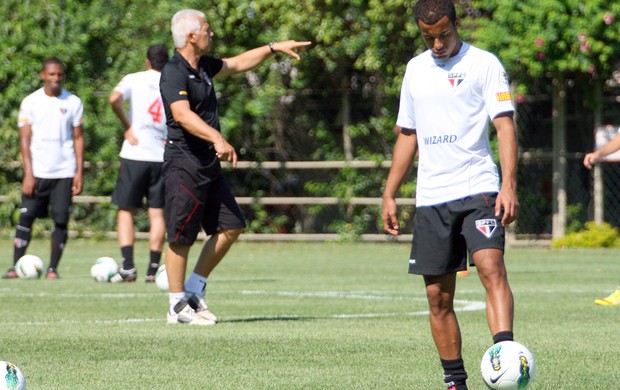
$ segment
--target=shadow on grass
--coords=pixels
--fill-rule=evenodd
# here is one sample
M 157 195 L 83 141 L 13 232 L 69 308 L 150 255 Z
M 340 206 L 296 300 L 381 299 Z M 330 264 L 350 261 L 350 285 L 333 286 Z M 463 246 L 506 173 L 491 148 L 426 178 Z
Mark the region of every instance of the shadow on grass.
M 261 317 L 257 317 L 237 318 L 221 320 L 220 319 L 219 323 L 250 323 L 255 322 L 278 321 L 303 321 L 316 320 L 321 318 L 319 317 L 314 317 L 308 316 L 304 317 L 298 316 L 263 316 Z

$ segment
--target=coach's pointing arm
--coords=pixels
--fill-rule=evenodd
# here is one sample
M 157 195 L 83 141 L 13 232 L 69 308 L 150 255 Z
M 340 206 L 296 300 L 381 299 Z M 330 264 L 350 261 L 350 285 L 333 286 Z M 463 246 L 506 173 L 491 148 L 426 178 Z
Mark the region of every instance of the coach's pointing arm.
M 247 71 L 252 69 L 259 65 L 275 52 L 281 52 L 299 60 L 300 58 L 296 50 L 309 45 L 313 42 L 307 41 L 300 42 L 292 40 L 287 41 L 276 42 L 249 50 L 234 57 L 222 59 L 223 63 L 223 67 L 214 78 L 220 78 Z

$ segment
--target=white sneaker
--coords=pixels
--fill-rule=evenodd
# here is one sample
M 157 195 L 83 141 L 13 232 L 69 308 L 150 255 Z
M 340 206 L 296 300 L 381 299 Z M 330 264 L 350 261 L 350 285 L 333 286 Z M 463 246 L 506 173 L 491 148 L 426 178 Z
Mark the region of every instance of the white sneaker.
M 217 323 L 219 320 L 217 316 L 213 313 L 208 310 L 208 306 L 203 298 L 198 296 L 194 294 L 188 300 L 189 306 L 195 311 L 196 315 L 202 317 L 207 320 L 213 321 Z
M 180 300 L 174 308 L 175 314 L 170 314 L 170 311 L 168 311 L 167 318 L 167 324 L 181 324 L 198 325 L 207 326 L 216 324 L 216 320 L 209 319 L 204 316 L 200 315 L 189 305 L 187 300 Z

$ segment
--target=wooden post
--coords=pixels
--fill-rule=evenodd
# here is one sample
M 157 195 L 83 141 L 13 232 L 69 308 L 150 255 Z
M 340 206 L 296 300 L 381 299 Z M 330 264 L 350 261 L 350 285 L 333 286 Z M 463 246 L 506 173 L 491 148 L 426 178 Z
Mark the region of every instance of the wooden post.
M 552 210 L 553 214 L 552 219 L 552 238 L 562 238 L 565 234 L 566 224 L 566 208 L 567 204 L 566 183 L 566 143 L 565 139 L 566 117 L 566 107 L 565 103 L 566 97 L 565 81 L 563 75 L 557 75 L 552 81 L 553 92 L 552 101 L 552 121 L 553 143 L 553 189 Z
M 595 164 L 593 171 L 593 213 L 595 224 L 599 225 L 604 222 L 604 189 L 603 170 L 601 164 Z M 602 98 L 603 94 L 602 89 L 602 82 L 598 81 L 595 85 L 595 95 L 596 103 L 594 113 L 594 129 L 598 129 L 602 124 L 603 111 L 602 106 Z M 596 147 L 595 143 L 593 139 L 593 151 Z

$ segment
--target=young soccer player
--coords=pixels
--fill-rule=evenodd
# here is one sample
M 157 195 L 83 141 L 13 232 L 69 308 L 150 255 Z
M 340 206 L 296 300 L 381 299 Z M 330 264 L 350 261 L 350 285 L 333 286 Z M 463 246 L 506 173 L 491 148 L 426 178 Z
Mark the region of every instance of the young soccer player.
M 83 106 L 80 98 L 61 87 L 65 77 L 64 66 L 58 58 L 49 58 L 43 61 L 39 75 L 43 83 L 43 87 L 29 95 L 21 102 L 18 121 L 20 140 L 20 148 L 23 164 L 22 196 L 20 210 L 20 217 L 15 234 L 13 264 L 1 278 L 7 279 L 16 278 L 15 263 L 25 254 L 31 240 L 34 219 L 48 216 L 50 206 L 54 227 L 51 237 L 51 256 L 46 275 L 46 279 L 58 279 L 58 267 L 68 236 L 68 224 L 73 196 L 82 192 L 83 173 L 84 140 L 82 131 L 83 119 Z
M 134 262 L 134 250 L 135 236 L 134 215 L 143 205 L 143 197 L 147 199 L 148 212 L 150 225 L 149 236 L 149 262 L 145 277 L 145 282 L 154 282 L 157 269 L 159 265 L 165 240 L 164 205 L 164 187 L 162 170 L 164 147 L 167 131 L 166 122 L 159 88 L 160 72 L 169 59 L 168 50 L 164 45 L 159 44 L 148 47 L 145 61 L 147 70 L 126 75 L 114 89 L 109 98 L 110 105 L 124 127 L 124 140 L 120 153 L 121 163 L 116 185 L 112 197 L 112 203 L 118 206 L 117 221 L 117 231 L 122 260 L 122 268 L 109 280 L 113 283 L 136 281 L 137 271 Z M 129 100 L 129 115 L 125 112 L 124 100 Z
M 447 388 L 451 390 L 467 390 L 467 375 L 461 351 L 461 334 L 453 304 L 455 293 L 457 272 L 466 270 L 469 255 L 486 291 L 487 319 L 494 343 L 513 339 L 513 296 L 508 282 L 504 260 L 504 228 L 517 218 L 519 205 L 516 193 L 517 150 L 516 132 L 512 116 L 514 112 L 506 74 L 501 64 L 494 55 L 461 41 L 459 34 L 455 8 L 452 0 L 419 0 L 414 9 L 416 21 L 428 50 L 408 62 L 402 86 L 399 111 L 396 125 L 401 128 L 393 153 L 392 164 L 384 191 L 382 216 L 386 233 L 400 235 L 395 196 L 418 150 L 419 154 L 413 240 L 409 264 L 409 273 L 423 275 L 429 306 L 431 333 L 439 355 Z M 498 172 L 490 147 L 488 135 L 489 120 L 497 130 L 502 177 L 501 188 Z

